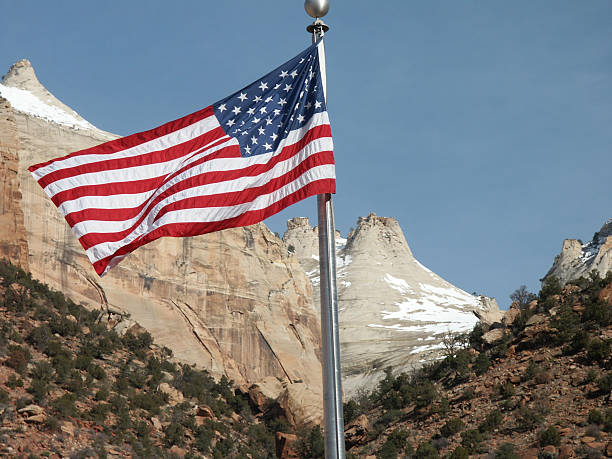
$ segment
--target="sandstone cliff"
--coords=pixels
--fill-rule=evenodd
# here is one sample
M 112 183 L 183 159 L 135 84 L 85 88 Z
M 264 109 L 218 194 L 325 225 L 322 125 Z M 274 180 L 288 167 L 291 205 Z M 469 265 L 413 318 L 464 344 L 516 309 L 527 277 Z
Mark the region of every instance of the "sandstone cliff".
M 359 388 L 371 388 L 381 377 L 385 368 L 391 366 L 397 371 L 404 371 L 421 366 L 423 362 L 436 358 L 439 354 L 444 334 L 470 331 L 479 319 L 474 313 L 488 317 L 491 322 L 501 320 L 501 314 L 494 300 L 483 297 L 478 298 L 455 287 L 426 268 L 415 259 L 396 220 L 372 214 L 358 220 L 356 229 L 349 234 L 347 239 L 336 237 L 337 253 L 340 336 L 344 389 L 348 396 L 354 395 Z M 317 240 L 317 229 L 310 227 L 307 219 L 299 218 L 290 221 L 283 239 L 295 254 L 311 279 L 316 291 L 319 284 Z M 318 302 L 318 290 L 313 297 Z
M 587 277 L 591 271 L 596 270 L 603 278 L 607 272 L 612 270 L 612 219 L 607 221 L 597 233 L 595 233 L 592 240 L 584 244 L 580 240 L 574 239 L 565 239 L 563 243 L 561 253 L 556 256 L 552 267 L 544 277 L 555 276 L 565 283 L 570 280 L 578 278 L 582 276 Z
M 226 375 L 238 384 L 248 385 L 271 375 L 283 380 L 291 387 L 285 396 L 297 393 L 313 407 L 302 419 L 320 420 L 321 378 L 319 320 L 311 300 L 313 289 L 296 259 L 288 255 L 287 246 L 262 224 L 191 238 L 168 238 L 156 241 L 136 251 L 102 279 L 98 278 L 73 234 L 55 207 L 26 170 L 28 166 L 118 137 L 97 129 L 55 98 L 39 83 L 29 62 L 24 60 L 13 66 L 0 85 L 2 121 L 10 127 L 0 129 L 0 147 L 3 156 L 2 177 L 5 189 L 0 218 L 5 239 L 0 239 L 2 254 L 28 266 L 34 276 L 90 308 L 108 308 L 129 313 L 133 319 L 149 330 L 159 344 L 169 347 L 179 359 L 209 369 L 215 376 Z

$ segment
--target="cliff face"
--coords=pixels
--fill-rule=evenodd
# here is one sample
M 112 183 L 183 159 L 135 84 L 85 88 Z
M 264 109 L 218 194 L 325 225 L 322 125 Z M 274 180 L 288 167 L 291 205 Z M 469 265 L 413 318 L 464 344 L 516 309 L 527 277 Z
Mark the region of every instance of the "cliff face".
M 370 388 L 383 376 L 384 369 L 389 366 L 399 371 L 415 368 L 439 355 L 443 335 L 448 332 L 467 332 L 479 321 L 475 313 L 497 320 L 502 318 L 495 301 L 484 297 L 477 298 L 455 287 L 426 268 L 415 259 L 396 220 L 372 214 L 358 220 L 356 228 L 346 239 L 336 237 L 337 255 L 340 335 L 344 389 L 348 396 L 354 395 L 359 387 Z M 283 239 L 294 251 L 317 289 L 319 280 L 316 245 L 317 231 L 309 226 L 308 219 L 294 219 L 288 223 L 288 230 Z
M 101 279 L 95 273 L 77 240 L 57 210 L 28 172 L 28 166 L 118 137 L 97 129 L 55 98 L 39 83 L 28 61 L 20 61 L 7 73 L 0 86 L 0 95 L 12 102 L 3 104 L 2 120 L 10 118 L 14 129 L 0 129 L 0 148 L 12 142 L 14 159 L 2 176 L 5 186 L 15 190 L 2 210 L 2 230 L 16 228 L 9 244 L 0 239 L 0 247 L 20 247 L 28 256 L 24 260 L 35 277 L 90 308 L 106 307 L 129 313 L 133 319 L 149 330 L 159 344 L 169 347 L 179 359 L 209 369 L 216 377 L 224 374 L 239 384 L 247 385 L 269 376 L 276 376 L 288 384 L 300 386 L 300 396 L 320 400 L 321 380 L 319 320 L 311 300 L 312 290 L 309 281 L 295 258 L 288 255 L 286 245 L 262 224 L 190 238 L 164 238 L 137 250 Z M 312 409 L 306 416 L 312 421 L 321 417 Z M 20 228 L 17 224 L 20 217 L 24 221 Z M 12 215 L 16 223 L 6 222 Z
M 576 239 L 566 239 L 563 243 L 561 253 L 556 256 L 552 267 L 544 277 L 555 276 L 565 283 L 572 279 L 576 279 L 582 276 L 587 277 L 591 271 L 595 270 L 603 277 L 607 272 L 612 270 L 612 219 L 603 225 L 599 232 L 595 233 L 592 240 L 584 244 L 580 241 Z
M 21 191 L 18 176 L 18 164 L 19 140 L 16 122 L 10 102 L 0 97 L 0 224 L 0 257 L 5 258 L 27 270 L 28 266 L 28 257 L 27 244 L 23 213 L 19 204 L 21 200 Z

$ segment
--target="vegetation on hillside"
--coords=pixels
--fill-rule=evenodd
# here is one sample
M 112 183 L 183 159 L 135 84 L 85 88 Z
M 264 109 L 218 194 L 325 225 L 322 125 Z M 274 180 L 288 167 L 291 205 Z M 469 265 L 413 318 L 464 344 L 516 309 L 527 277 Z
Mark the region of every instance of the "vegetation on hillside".
M 444 342 L 444 357 L 412 373 L 394 374 L 391 368 L 375 390 L 348 401 L 344 408 L 349 454 L 356 458 L 374 454 L 380 459 L 409 458 L 460 458 L 487 453 L 497 458 L 519 457 L 519 451 L 555 457 L 562 448 L 580 456 L 598 457 L 607 447 L 612 454 L 612 410 L 609 406 L 612 387 L 612 305 L 600 296 L 604 288 L 612 290 L 612 272 L 603 278 L 594 273 L 587 279 L 581 278 L 563 287 L 556 278 L 547 279 L 538 296 L 522 287 L 512 294 L 514 311 L 505 315 L 514 319 L 511 323 L 486 326 L 479 323 L 469 335 L 446 336 Z

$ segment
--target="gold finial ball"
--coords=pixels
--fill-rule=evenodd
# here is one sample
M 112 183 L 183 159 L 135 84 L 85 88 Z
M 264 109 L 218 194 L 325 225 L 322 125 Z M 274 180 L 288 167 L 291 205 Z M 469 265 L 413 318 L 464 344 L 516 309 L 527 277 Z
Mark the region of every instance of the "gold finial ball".
M 314 18 L 320 18 L 326 15 L 329 10 L 329 0 L 305 0 L 304 7 L 308 15 Z

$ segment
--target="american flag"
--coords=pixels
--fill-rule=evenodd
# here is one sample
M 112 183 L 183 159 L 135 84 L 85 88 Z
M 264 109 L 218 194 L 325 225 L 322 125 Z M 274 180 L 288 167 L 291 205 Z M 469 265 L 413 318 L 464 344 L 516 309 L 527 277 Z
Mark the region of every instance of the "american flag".
M 199 235 L 228 228 L 254 224 L 311 195 L 335 192 L 335 171 L 331 133 L 326 106 L 320 61 L 323 43 L 318 42 L 275 70 L 234 94 L 204 109 L 146 132 L 138 133 L 32 166 L 28 169 L 68 222 L 98 274 L 103 275 L 136 248 L 164 236 L 179 237 Z

